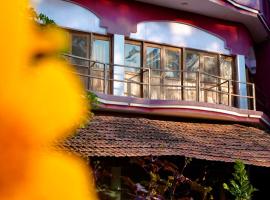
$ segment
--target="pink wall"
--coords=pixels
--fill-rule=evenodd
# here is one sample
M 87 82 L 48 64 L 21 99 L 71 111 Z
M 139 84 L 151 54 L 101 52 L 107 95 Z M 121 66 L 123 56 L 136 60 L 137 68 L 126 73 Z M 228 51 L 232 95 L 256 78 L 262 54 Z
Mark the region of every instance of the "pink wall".
M 204 16 L 177 10 L 170 9 L 152 5 L 129 0 L 74 0 L 72 1 L 88 9 L 99 17 L 101 21 L 101 26 L 106 27 L 109 33 L 123 34 L 128 36 L 132 32 L 136 32 L 137 24 L 144 21 L 172 21 L 189 24 L 210 32 L 224 39 L 228 48 L 232 50 L 232 54 L 238 54 L 247 55 L 250 47 L 253 47 L 253 42 L 247 29 L 241 24 L 233 22 L 221 20 Z M 266 112 L 270 115 L 270 88 L 269 90 L 270 82 L 270 61 L 269 57 L 270 53 L 270 42 L 269 40 L 257 46 L 256 50 L 257 64 L 257 73 L 255 78 L 255 82 L 258 88 L 257 95 L 261 103 L 258 107 Z
M 137 24 L 144 21 L 172 21 L 189 24 L 205 30 L 220 37 L 225 40 L 227 46 L 232 52 L 232 54 L 238 54 L 247 55 L 250 47 L 253 46 L 253 42 L 247 29 L 242 25 L 237 23 L 221 20 L 177 10 L 170 9 L 134 1 L 126 0 L 74 0 L 72 1 L 88 9 L 100 17 L 101 25 L 107 29 L 109 33 L 128 35 L 132 32 L 136 32 Z

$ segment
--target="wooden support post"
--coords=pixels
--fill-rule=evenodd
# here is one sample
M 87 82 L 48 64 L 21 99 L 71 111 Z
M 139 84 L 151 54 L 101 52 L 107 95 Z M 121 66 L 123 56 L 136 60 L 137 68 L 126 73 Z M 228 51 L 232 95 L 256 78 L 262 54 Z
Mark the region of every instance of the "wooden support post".
M 151 69 L 148 69 L 148 98 L 151 99 Z
M 228 83 L 228 102 L 229 106 L 232 106 L 232 101 L 231 88 L 231 80 L 229 80 Z
M 88 61 L 88 68 L 87 73 L 88 71 L 87 76 L 88 74 L 88 77 L 87 81 L 88 79 L 87 84 L 87 88 L 86 88 L 89 92 L 91 89 L 91 81 L 90 77 L 91 71 L 91 61 Z
M 252 83 L 252 93 L 253 99 L 252 97 L 253 103 L 253 110 L 256 110 L 256 94 L 255 85 L 256 84 Z
M 200 82 L 200 80 L 201 76 L 200 78 L 201 75 L 199 70 L 196 74 L 196 94 L 197 92 L 196 97 L 197 102 L 200 102 L 200 89 L 201 91 L 200 85 L 201 80 Z
M 103 77 L 103 91 L 105 95 L 107 91 L 106 92 L 107 89 L 106 84 L 107 86 L 106 77 L 106 64 L 103 64 L 103 70 L 104 68 Z

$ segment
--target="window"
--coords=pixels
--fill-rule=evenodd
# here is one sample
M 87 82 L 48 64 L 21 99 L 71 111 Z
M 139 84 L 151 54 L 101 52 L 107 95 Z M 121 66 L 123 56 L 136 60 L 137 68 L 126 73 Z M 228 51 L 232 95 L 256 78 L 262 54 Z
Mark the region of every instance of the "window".
M 87 35 L 83 34 L 72 34 L 72 40 L 71 45 L 72 43 L 71 51 L 72 55 L 73 55 L 84 58 L 89 58 L 89 40 Z M 86 64 L 85 63 L 85 61 L 81 59 L 79 59 L 73 58 L 72 61 L 73 64 L 82 65 Z
M 113 89 L 113 83 L 121 83 L 122 90 L 121 95 L 154 99 L 177 100 L 196 101 L 228 105 L 232 105 L 233 99 L 228 93 L 238 89 L 234 88 L 233 81 L 234 76 L 234 58 L 230 56 L 221 55 L 213 53 L 170 46 L 126 39 L 124 46 L 124 66 L 118 66 L 122 69 L 116 72 L 111 62 L 111 42 L 110 37 L 102 35 L 81 33 L 79 32 L 71 32 L 72 39 L 71 54 L 78 57 L 71 58 L 72 62 L 76 67 L 86 88 L 93 91 L 112 94 Z M 119 73 L 120 80 L 113 80 L 113 73 Z
M 103 63 L 110 63 L 110 42 L 108 38 L 106 37 L 98 36 L 94 35 L 93 38 L 92 56 L 92 60 L 97 61 Z M 98 64 L 97 66 L 102 67 L 102 66 Z
M 145 43 L 145 66 L 151 69 L 150 81 L 151 87 L 151 91 L 150 98 L 155 99 L 169 99 L 180 100 L 181 98 L 181 49 L 179 48 L 172 47 L 160 45 Z
M 233 58 L 228 56 L 220 56 L 220 76 L 225 79 L 220 83 L 221 92 L 225 92 L 233 91 L 233 83 L 226 80 L 233 80 Z M 225 105 L 230 105 L 230 103 L 232 104 L 233 102 L 229 102 L 229 96 L 226 94 L 221 93 L 221 103 Z M 232 101 L 234 99 L 230 100 Z
M 126 41 L 125 46 L 125 66 L 126 66 L 124 70 L 125 76 L 125 96 L 141 97 L 142 95 L 142 86 L 141 82 L 142 78 L 141 69 L 141 45 L 142 44 L 131 41 Z
M 146 49 L 146 67 L 150 68 L 152 70 L 152 74 L 155 75 L 160 76 L 161 70 L 160 72 L 161 66 L 161 50 L 160 48 L 148 46 Z
M 165 72 L 165 76 L 168 78 L 179 78 L 180 76 L 181 57 L 181 53 L 179 49 L 165 48 L 165 66 L 164 64 Z
M 199 87 L 201 87 L 199 97 L 200 101 L 204 102 L 215 103 L 221 103 L 229 106 L 228 95 L 221 94 L 224 92 L 228 92 L 228 82 L 223 82 L 228 79 L 232 79 L 233 58 L 228 56 L 221 56 L 221 55 L 191 50 L 186 50 L 184 70 L 185 70 L 184 83 L 185 87 L 184 96 L 184 100 L 195 101 L 198 95 L 196 90 L 198 86 L 196 82 L 198 74 L 191 72 L 196 72 L 200 71 L 200 82 Z M 225 100 L 225 96 L 227 96 L 227 100 Z M 233 89 L 231 86 L 231 92 Z
M 130 68 L 131 71 L 134 71 L 139 70 L 140 66 L 141 68 L 141 48 L 140 44 L 134 44 L 126 43 L 125 46 L 125 65 L 128 66 L 134 67 L 135 68 Z M 137 67 L 138 69 L 136 69 Z
M 99 92 L 108 92 L 109 86 L 109 78 L 110 75 L 109 66 L 104 64 L 99 64 L 104 63 L 109 64 L 111 59 L 110 53 L 111 51 L 111 47 L 110 38 L 107 36 L 92 34 L 70 31 L 71 39 L 71 54 L 76 57 L 71 58 L 71 63 L 75 66 L 86 89 Z M 100 62 L 100 63 L 96 63 L 95 61 Z

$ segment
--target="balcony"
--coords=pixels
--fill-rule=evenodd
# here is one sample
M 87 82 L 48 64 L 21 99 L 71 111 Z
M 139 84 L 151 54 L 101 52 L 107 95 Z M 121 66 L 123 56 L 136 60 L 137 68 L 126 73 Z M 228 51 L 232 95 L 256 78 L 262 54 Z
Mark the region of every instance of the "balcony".
M 140 68 L 129 66 L 104 63 L 69 54 L 64 54 L 64 58 L 71 62 L 76 69 L 76 74 L 80 76 L 86 90 L 107 95 L 121 96 L 148 99 L 149 100 L 163 100 L 186 101 L 201 103 L 209 103 L 250 110 L 256 110 L 256 104 L 255 87 L 254 83 L 242 82 L 210 74 L 203 71 L 171 70 L 163 70 L 156 68 Z

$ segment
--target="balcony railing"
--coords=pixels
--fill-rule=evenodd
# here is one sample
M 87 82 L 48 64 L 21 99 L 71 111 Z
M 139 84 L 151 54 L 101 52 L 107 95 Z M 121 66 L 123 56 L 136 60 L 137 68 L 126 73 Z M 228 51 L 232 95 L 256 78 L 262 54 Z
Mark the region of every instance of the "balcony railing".
M 99 92 L 106 94 L 152 99 L 169 100 L 178 100 L 202 102 L 220 104 L 240 108 L 252 110 L 256 110 L 256 104 L 255 87 L 254 83 L 250 83 L 227 79 L 200 71 L 172 70 L 164 70 L 152 68 L 140 68 L 129 66 L 114 64 L 104 63 L 68 54 L 64 54 L 64 57 L 70 61 L 77 69 L 75 73 L 79 75 L 87 91 Z

